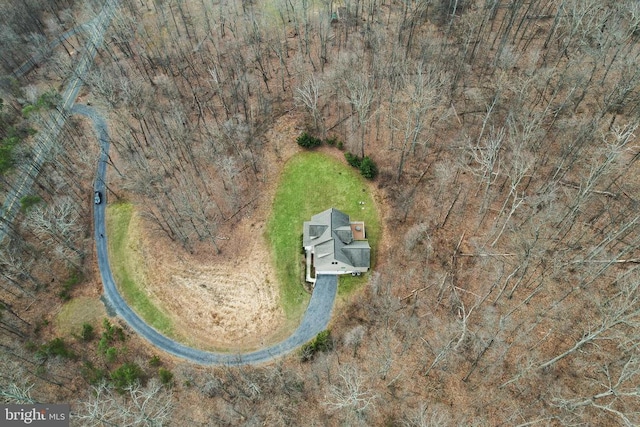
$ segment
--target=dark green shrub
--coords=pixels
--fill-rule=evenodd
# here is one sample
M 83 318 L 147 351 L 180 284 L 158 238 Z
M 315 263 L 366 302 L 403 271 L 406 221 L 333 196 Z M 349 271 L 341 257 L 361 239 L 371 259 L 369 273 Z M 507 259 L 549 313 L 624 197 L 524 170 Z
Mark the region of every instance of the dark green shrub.
M 359 167 L 361 175 L 367 179 L 371 180 L 376 177 L 378 172 L 377 167 L 373 160 L 366 155 L 362 160 Z
M 142 380 L 144 373 L 141 367 L 136 364 L 132 362 L 125 363 L 110 374 L 111 379 L 114 385 L 118 390 L 122 392 L 125 388 L 132 385 L 136 382 Z
M 97 349 L 99 354 L 103 355 L 108 363 L 111 363 L 115 361 L 119 352 L 124 353 L 126 349 L 122 348 L 119 351 L 113 344 L 117 341 L 123 342 L 125 339 L 124 331 L 119 327 L 112 325 L 109 320 L 105 318 L 103 321 L 103 326 L 104 330 L 98 343 Z
M 41 346 L 36 353 L 36 357 L 43 359 L 53 356 L 57 356 L 69 359 L 74 359 L 76 356 L 71 350 L 67 348 L 66 344 L 62 338 L 59 337 L 52 340 L 48 343 Z
M 27 212 L 31 209 L 30 208 L 37 204 L 43 200 L 38 196 L 29 195 L 25 196 L 20 199 L 21 211 L 23 212 Z
M 333 340 L 331 334 L 329 330 L 325 330 L 317 334 L 314 340 L 302 346 L 300 353 L 301 360 L 304 362 L 314 359 L 313 358 L 317 352 L 325 352 L 329 351 L 333 349 Z
M 22 114 L 24 118 L 28 118 L 33 112 L 42 110 L 43 109 L 49 109 L 54 108 L 61 98 L 60 95 L 53 90 L 51 90 L 42 94 L 38 99 L 35 104 L 30 104 L 25 106 L 22 110 Z
M 75 270 L 72 271 L 70 276 L 67 280 L 63 282 L 62 286 L 62 290 L 58 294 L 62 300 L 67 301 L 71 299 L 71 295 L 70 293 L 73 288 L 82 281 L 82 274 Z
M 338 141 L 337 137 L 333 136 L 335 137 L 330 137 L 325 140 L 326 143 L 330 146 L 337 146 L 335 145 L 339 142 Z
M 170 385 L 172 383 L 173 379 L 173 373 L 170 371 L 164 368 L 160 368 L 158 372 L 160 380 L 161 380 L 162 384 L 166 385 Z
M 99 341 L 98 344 L 97 348 L 99 353 L 105 355 L 109 347 L 109 341 L 105 335 L 103 333 L 103 335 Z
M 114 337 L 114 328 L 113 326 L 107 318 L 105 318 L 104 320 L 103 318 L 103 323 L 104 333 L 103 331 L 102 337 L 107 341 L 112 341 Z
M 39 108 L 50 108 L 48 109 L 54 108 L 61 98 L 60 94 L 54 91 L 56 90 L 52 90 L 44 93 L 40 96 L 35 105 Z
M 361 160 L 358 156 L 353 154 L 349 152 L 345 152 L 345 158 L 350 166 L 357 168 L 360 168 Z
M 330 137 L 325 140 L 325 141 L 328 145 L 337 147 L 339 150 L 343 150 L 344 148 L 344 143 L 336 137 L 334 136 L 335 137 Z
M 0 174 L 4 174 L 8 171 L 12 169 L 14 165 L 14 149 L 20 141 L 20 138 L 17 136 L 11 136 L 3 139 L 0 144 Z
M 125 341 L 125 337 L 124 332 L 122 328 L 112 325 L 109 320 L 105 318 L 103 321 L 103 325 L 104 331 L 102 336 L 109 342 L 111 342 L 117 339 L 120 341 Z
M 85 361 L 81 369 L 81 373 L 84 379 L 92 385 L 96 385 L 103 381 L 106 377 L 106 371 L 95 367 L 90 361 Z
M 311 136 L 305 132 L 302 134 L 297 138 L 297 142 L 301 147 L 309 149 L 314 148 L 321 145 L 322 141 L 319 139 L 312 136 Z
M 118 352 L 118 349 L 115 347 L 110 347 L 106 350 L 105 354 L 105 358 L 108 363 L 112 363 L 116 360 Z
M 123 329 L 119 327 L 115 327 L 115 333 L 116 337 L 120 342 L 124 342 L 126 338 L 124 333 Z
M 153 367 L 156 367 L 160 365 L 161 364 L 161 360 L 158 355 L 154 355 L 149 361 L 149 365 Z
M 95 333 L 94 329 L 92 325 L 85 322 L 82 326 L 82 330 L 80 336 L 80 338 L 84 341 L 90 341 L 95 337 Z
M 39 108 L 35 105 L 30 104 L 22 108 L 22 114 L 24 117 L 25 118 L 29 118 L 32 112 L 39 110 L 37 109 Z
M 324 352 L 329 351 L 333 349 L 333 341 L 329 330 L 326 330 L 319 333 L 316 337 L 314 341 L 314 346 L 315 344 L 316 351 L 320 351 Z

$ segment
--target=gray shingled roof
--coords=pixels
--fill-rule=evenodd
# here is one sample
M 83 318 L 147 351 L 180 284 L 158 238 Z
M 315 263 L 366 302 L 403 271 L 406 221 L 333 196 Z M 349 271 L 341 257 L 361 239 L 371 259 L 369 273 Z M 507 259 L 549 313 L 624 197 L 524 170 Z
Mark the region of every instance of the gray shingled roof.
M 328 225 L 309 224 L 309 237 L 313 239 L 313 238 L 317 238 L 321 236 L 325 231 L 328 227 Z
M 350 261 L 349 263 L 355 267 L 363 267 L 370 268 L 370 247 L 367 241 L 356 241 L 351 244 L 342 248 L 342 250 Z
M 370 247 L 367 241 L 354 241 L 350 223 L 350 219 L 348 215 L 336 209 L 332 208 L 313 216 L 311 220 L 304 223 L 303 240 L 303 246 L 315 246 L 316 262 L 316 268 L 326 265 L 330 265 L 334 260 L 356 267 L 370 267 Z
M 342 227 L 333 228 L 334 232 L 341 241 L 346 244 L 350 244 L 353 240 L 353 234 L 350 226 L 340 226 Z

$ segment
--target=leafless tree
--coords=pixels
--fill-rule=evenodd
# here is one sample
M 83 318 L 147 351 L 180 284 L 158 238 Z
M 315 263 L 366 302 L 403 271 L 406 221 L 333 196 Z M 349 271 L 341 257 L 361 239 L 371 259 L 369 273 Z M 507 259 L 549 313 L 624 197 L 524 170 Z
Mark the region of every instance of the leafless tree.
M 345 345 L 349 347 L 353 347 L 353 356 L 355 357 L 357 353 L 358 348 L 361 344 L 363 339 L 366 332 L 366 328 L 362 325 L 358 325 L 349 330 L 344 336 L 343 340 Z
M 587 390 L 582 390 L 581 396 L 568 398 L 557 396 L 551 401 L 554 405 L 574 416 L 579 413 L 581 419 L 590 419 L 589 413 L 582 413 L 585 409 L 590 408 L 611 416 L 629 427 L 637 425 L 640 421 L 640 412 L 636 409 L 640 400 L 640 391 L 637 386 L 640 373 L 640 357 L 635 350 L 631 355 L 626 356 L 621 363 L 610 363 L 603 366 L 596 372 L 597 377 L 589 378 L 593 384 L 596 391 L 589 395 L 583 395 Z
M 454 286 L 450 284 L 450 298 L 451 310 L 456 314 L 456 321 L 447 324 L 447 328 L 440 333 L 438 337 L 438 341 L 433 343 L 424 340 L 425 347 L 434 355 L 429 365 L 424 367 L 422 374 L 427 377 L 433 369 L 452 355 L 466 347 L 468 340 L 472 334 L 469 328 L 471 315 L 481 302 L 476 300 L 471 308 L 467 308 L 460 294 L 460 291 Z
M 431 407 L 423 403 L 417 408 L 404 416 L 403 419 L 402 425 L 406 427 L 445 427 L 449 425 L 453 425 L 451 418 L 444 408 L 438 407 Z
M 501 159 L 500 152 L 505 139 L 506 131 L 504 127 L 497 128 L 491 127 L 486 137 L 481 137 L 476 140 L 468 138 L 468 151 L 473 161 L 472 166 L 472 170 L 479 178 L 484 188 L 483 204 L 480 212 L 485 212 L 488 206 L 491 187 L 496 181 L 498 176 L 501 172 Z
M 19 249 L 20 245 L 14 243 L 13 245 L 3 245 L 0 248 L 0 274 L 5 280 L 10 287 L 5 287 L 5 284 L 0 285 L 6 292 L 15 296 L 21 293 L 24 293 L 32 297 L 34 296 L 33 290 L 28 287 L 26 283 L 30 283 L 34 288 L 38 283 L 31 273 L 31 269 L 34 263 L 32 258 L 29 258 L 26 253 L 22 253 L 25 249 Z
M 634 132 L 638 125 L 632 125 L 627 127 L 614 129 L 609 136 L 603 137 L 603 144 L 598 150 L 597 155 L 590 159 L 589 166 L 589 170 L 586 178 L 579 187 L 576 195 L 573 199 L 569 208 L 558 224 L 557 231 L 555 238 L 566 236 L 575 223 L 575 218 L 578 213 L 594 194 L 596 187 L 610 171 L 616 161 L 626 150 L 629 145 L 635 138 Z
M 423 130 L 431 118 L 431 114 L 441 103 L 447 91 L 449 77 L 432 66 L 424 67 L 422 63 L 418 63 L 414 74 L 406 77 L 407 81 L 405 86 L 410 96 L 403 112 L 404 118 L 398 128 L 403 133 L 403 140 L 400 149 L 400 157 L 396 177 L 396 181 L 400 180 L 408 153 L 415 153 L 417 144 L 426 144 L 423 140 Z
M 347 91 L 346 95 L 350 104 L 357 114 L 360 131 L 360 153 L 361 157 L 365 157 L 365 140 L 366 126 L 369 121 L 372 112 L 371 109 L 374 98 L 374 90 L 368 76 L 362 72 L 357 72 L 345 80 Z
M 79 222 L 80 217 L 76 205 L 70 197 L 61 197 L 55 199 L 52 204 L 44 206 L 39 205 L 30 210 L 27 216 L 27 222 L 28 226 L 36 235 L 40 237 L 45 244 L 50 245 L 58 256 L 76 267 L 80 268 L 80 259 L 84 254 L 79 244 L 82 228 Z
M 35 384 L 19 384 L 15 382 L 11 382 L 7 384 L 3 384 L 0 388 L 0 397 L 5 403 L 16 404 L 32 404 L 37 402 L 31 395 L 31 391 Z
M 367 412 L 375 408 L 375 403 L 378 398 L 377 394 L 365 385 L 362 375 L 355 366 L 345 365 L 340 368 L 338 375 L 340 379 L 339 384 L 335 384 L 330 387 L 328 395 L 325 397 L 324 404 L 330 409 L 334 411 L 340 411 L 345 410 L 354 412 L 360 417 L 364 417 Z
M 321 80 L 312 75 L 303 84 L 296 88 L 296 92 L 294 95 L 294 100 L 307 108 L 312 117 L 314 129 L 318 129 L 319 126 L 324 139 L 325 129 L 322 123 L 322 118 L 320 118 L 318 101 L 320 96 L 320 92 L 323 84 Z
M 635 331 L 640 330 L 640 281 L 638 276 L 639 272 L 637 266 L 622 275 L 617 279 L 618 291 L 600 304 L 600 319 L 590 324 L 573 346 L 554 357 L 537 366 L 541 369 L 548 368 L 566 357 L 575 353 L 588 344 L 603 340 L 617 339 L 621 342 L 627 342 L 628 329 Z
M 491 244 L 493 248 L 497 243 L 514 214 L 525 200 L 525 194 L 522 189 L 523 183 L 534 163 L 533 157 L 523 145 L 521 137 L 522 133 L 515 130 L 516 125 L 512 124 L 507 140 L 507 149 L 510 158 L 507 173 L 509 180 L 508 184 L 509 192 L 503 203 L 502 207 L 496 217 L 496 225 L 501 218 L 503 224 L 497 235 Z
M 86 399 L 80 402 L 75 418 L 90 426 L 112 425 L 125 426 L 157 426 L 170 425 L 174 403 L 172 393 L 156 380 L 152 379 L 145 387 L 138 383 L 127 387 L 124 394 L 120 394 L 110 386 L 105 383 L 93 387 Z

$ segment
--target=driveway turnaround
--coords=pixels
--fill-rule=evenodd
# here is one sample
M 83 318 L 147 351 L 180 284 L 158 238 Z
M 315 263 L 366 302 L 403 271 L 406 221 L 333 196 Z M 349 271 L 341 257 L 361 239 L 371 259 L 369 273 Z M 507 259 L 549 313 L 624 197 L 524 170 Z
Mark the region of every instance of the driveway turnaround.
M 106 122 L 98 112 L 88 106 L 76 104 L 72 108 L 73 113 L 84 115 L 92 120 L 101 149 L 93 191 L 98 191 L 102 194 L 101 203 L 94 205 L 94 231 L 96 243 L 98 263 L 106 299 L 111 308 L 136 332 L 158 348 L 176 356 L 202 365 L 241 365 L 265 363 L 289 353 L 314 338 L 320 332 L 326 329 L 331 317 L 332 310 L 337 291 L 337 275 L 318 275 L 313 293 L 301 323 L 291 336 L 279 343 L 253 352 L 236 354 L 208 352 L 183 345 L 161 334 L 142 320 L 128 305 L 118 291 L 110 267 L 107 249 L 107 233 L 105 221 L 106 203 L 108 199 L 106 181 L 106 170 L 109 148 L 109 137 Z

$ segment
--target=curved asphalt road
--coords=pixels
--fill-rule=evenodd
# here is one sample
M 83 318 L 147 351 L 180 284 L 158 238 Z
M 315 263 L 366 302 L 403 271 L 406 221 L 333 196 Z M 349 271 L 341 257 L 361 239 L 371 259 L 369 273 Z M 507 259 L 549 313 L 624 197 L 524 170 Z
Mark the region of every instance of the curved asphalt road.
M 94 228 L 97 250 L 98 263 L 103 283 L 105 297 L 113 309 L 140 335 L 157 347 L 174 355 L 199 364 L 210 365 L 216 364 L 231 365 L 257 364 L 271 361 L 275 358 L 286 354 L 312 339 L 320 332 L 326 329 L 329 322 L 337 290 L 337 276 L 329 275 L 318 276 L 311 299 L 301 323 L 291 336 L 279 343 L 269 347 L 249 353 L 233 354 L 208 352 L 188 347 L 166 337 L 145 323 L 127 304 L 117 290 L 110 267 L 107 250 L 107 237 L 105 223 L 105 215 L 107 195 L 106 190 L 106 171 L 109 147 L 109 137 L 106 122 L 94 109 L 84 105 L 75 104 L 71 112 L 86 116 L 92 120 L 98 137 L 101 149 L 94 186 L 94 190 L 103 193 L 102 203 L 94 206 Z

